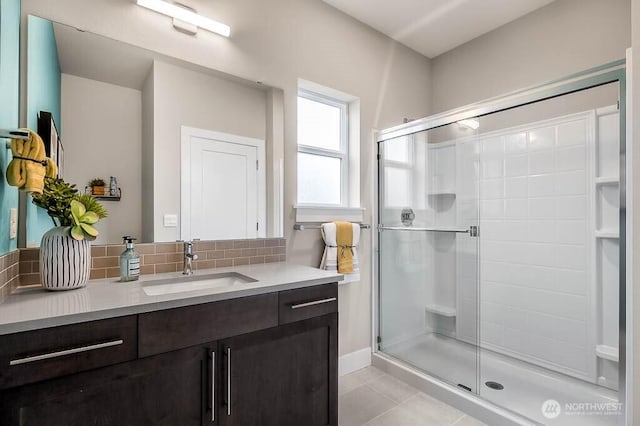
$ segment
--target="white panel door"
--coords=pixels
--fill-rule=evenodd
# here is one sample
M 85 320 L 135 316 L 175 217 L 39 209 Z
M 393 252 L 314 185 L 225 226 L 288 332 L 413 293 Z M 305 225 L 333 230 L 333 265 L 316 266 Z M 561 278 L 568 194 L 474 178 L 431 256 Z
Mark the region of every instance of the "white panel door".
M 204 240 L 217 240 L 255 238 L 260 237 L 261 207 L 261 187 L 264 183 L 259 168 L 261 152 L 264 153 L 264 147 L 259 141 L 211 132 L 185 128 L 183 132 L 183 148 L 181 236 L 184 239 L 198 238 Z

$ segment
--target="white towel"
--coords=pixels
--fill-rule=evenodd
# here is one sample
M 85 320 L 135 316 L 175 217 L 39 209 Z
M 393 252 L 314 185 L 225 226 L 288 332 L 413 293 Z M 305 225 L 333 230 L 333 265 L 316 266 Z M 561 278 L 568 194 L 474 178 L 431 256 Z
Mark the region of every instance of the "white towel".
M 321 233 L 325 244 L 325 248 L 319 269 L 335 272 L 337 272 L 337 245 L 336 226 L 334 222 L 321 224 Z M 353 272 L 348 274 L 344 274 L 344 280 L 339 282 L 341 284 L 351 282 L 359 281 L 360 279 L 359 263 L 357 251 L 357 247 L 359 243 L 360 232 L 360 228 L 359 224 L 352 224 L 353 228 L 352 250 L 353 256 Z

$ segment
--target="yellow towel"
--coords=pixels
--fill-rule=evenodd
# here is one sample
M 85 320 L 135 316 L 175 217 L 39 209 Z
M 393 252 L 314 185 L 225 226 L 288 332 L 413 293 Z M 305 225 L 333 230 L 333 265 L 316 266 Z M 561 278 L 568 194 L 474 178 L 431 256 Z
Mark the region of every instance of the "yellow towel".
M 47 164 L 46 169 L 46 177 L 53 178 L 57 177 L 58 173 L 58 168 L 54 161 L 50 158 L 46 157 Z
M 349 222 L 337 221 L 335 222 L 336 228 L 336 238 L 338 249 L 337 248 L 338 272 L 341 273 L 353 273 L 353 255 L 352 251 L 353 239 L 353 225 Z
M 11 147 L 13 158 L 8 167 L 6 172 L 7 180 L 9 184 L 32 194 L 42 194 L 44 186 L 44 176 L 55 177 L 57 174 L 57 168 L 51 159 L 45 158 L 45 148 L 41 138 L 37 133 L 27 129 L 29 133 L 29 140 L 16 139 L 12 139 L 11 143 Z

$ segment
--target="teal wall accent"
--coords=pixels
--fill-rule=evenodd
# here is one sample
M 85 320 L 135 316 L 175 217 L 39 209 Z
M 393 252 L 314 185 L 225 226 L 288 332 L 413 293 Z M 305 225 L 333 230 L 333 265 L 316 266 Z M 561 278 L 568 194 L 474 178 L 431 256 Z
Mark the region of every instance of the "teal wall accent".
M 33 130 L 37 130 L 37 115 L 39 111 L 47 111 L 52 113 L 62 139 L 61 106 L 61 72 L 52 21 L 29 15 L 28 17 L 27 33 L 27 127 Z M 31 197 L 27 195 L 26 210 L 27 247 L 34 244 L 39 245 L 43 234 L 53 226 L 51 219 L 46 213 L 44 209 L 39 208 L 32 204 Z
M 19 63 L 20 45 L 19 41 L 20 33 L 20 13 L 21 7 L 20 0 L 0 0 L 0 101 L 0 128 L 17 128 L 19 124 L 19 78 L 20 74 Z M 17 249 L 17 239 L 9 239 L 9 221 L 11 208 L 18 208 L 18 189 L 8 185 L 5 177 L 7 166 L 11 159 L 11 152 L 4 147 L 6 139 L 0 139 L 0 254 Z

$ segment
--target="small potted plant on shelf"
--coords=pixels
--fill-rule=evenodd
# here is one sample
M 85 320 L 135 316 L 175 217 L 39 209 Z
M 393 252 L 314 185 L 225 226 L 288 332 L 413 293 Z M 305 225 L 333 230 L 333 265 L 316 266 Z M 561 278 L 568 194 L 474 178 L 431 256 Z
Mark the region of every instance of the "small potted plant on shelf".
M 90 181 L 89 182 L 88 186 L 91 187 L 92 191 L 92 195 L 100 196 L 104 196 L 105 194 L 105 188 L 106 184 L 104 180 L 101 178 L 95 178 Z
M 40 249 L 40 272 L 44 288 L 51 290 L 66 290 L 85 286 L 89 278 L 91 266 L 91 249 L 90 242 L 98 236 L 98 232 L 94 226 L 99 220 L 107 216 L 106 209 L 90 194 L 79 194 L 74 185 L 57 178 L 45 178 L 43 194 L 33 196 L 33 203 L 37 206 L 43 208 L 52 219 L 54 227 L 45 233 L 42 239 Z

